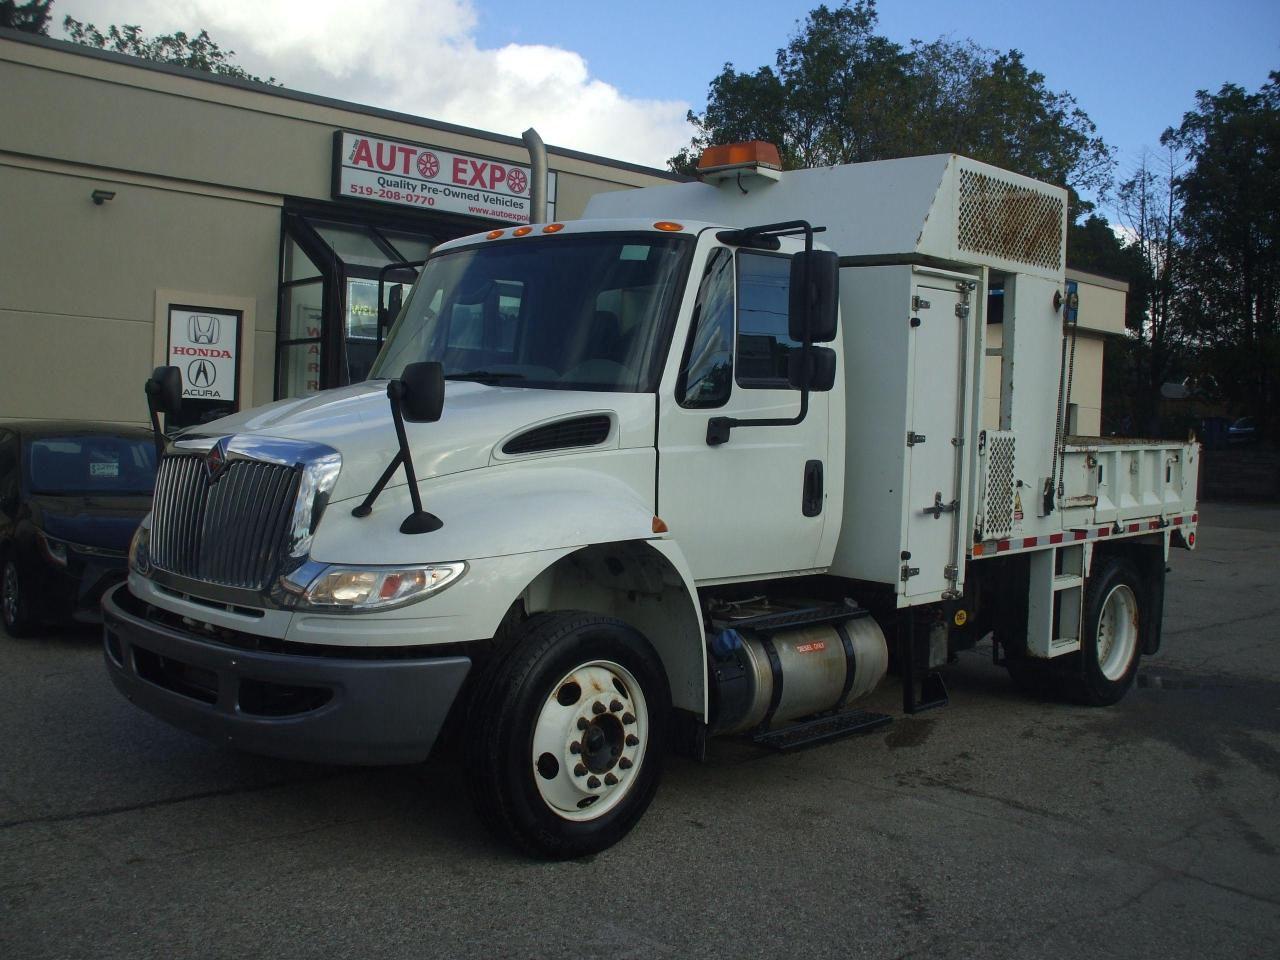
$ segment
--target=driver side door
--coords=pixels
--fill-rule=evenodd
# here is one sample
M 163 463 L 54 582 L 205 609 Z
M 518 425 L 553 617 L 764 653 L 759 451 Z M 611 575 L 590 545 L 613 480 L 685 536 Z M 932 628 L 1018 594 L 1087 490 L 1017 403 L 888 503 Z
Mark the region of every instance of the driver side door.
M 795 241 L 784 240 L 780 252 L 714 247 L 706 257 L 688 325 L 678 325 L 686 334 L 670 351 L 678 363 L 669 364 L 659 396 L 657 512 L 680 545 L 698 582 L 742 579 L 814 569 L 827 520 L 823 484 L 828 458 L 829 393 L 811 391 L 807 417 L 795 426 L 734 426 L 726 443 L 708 444 L 708 423 L 712 418 L 759 419 L 793 418 L 799 411 L 801 393 L 787 382 L 787 356 L 800 346 L 788 336 L 790 254 L 798 248 Z

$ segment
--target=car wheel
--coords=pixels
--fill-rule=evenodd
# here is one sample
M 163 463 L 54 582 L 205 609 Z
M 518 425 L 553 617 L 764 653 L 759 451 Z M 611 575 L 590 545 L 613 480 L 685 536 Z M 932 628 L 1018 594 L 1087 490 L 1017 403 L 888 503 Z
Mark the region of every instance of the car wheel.
M 670 709 L 670 695 L 664 667 L 644 636 L 619 620 L 587 612 L 559 612 L 530 619 L 515 647 L 479 682 L 462 736 L 464 763 L 474 804 L 487 828 L 530 854 L 547 859 L 566 859 L 598 852 L 617 842 L 638 822 L 654 796 L 660 777 Z
M 30 636 L 35 631 L 36 625 L 30 615 L 28 602 L 24 594 L 21 579 L 16 562 L 8 557 L 3 564 L 3 570 L 0 574 L 0 612 L 6 632 L 13 637 L 21 637 Z

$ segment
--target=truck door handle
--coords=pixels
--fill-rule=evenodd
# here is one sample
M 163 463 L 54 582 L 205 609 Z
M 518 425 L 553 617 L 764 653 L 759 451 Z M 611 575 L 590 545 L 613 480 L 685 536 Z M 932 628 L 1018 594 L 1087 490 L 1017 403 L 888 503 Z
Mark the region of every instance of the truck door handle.
M 955 512 L 958 508 L 958 501 L 953 500 L 949 503 L 943 503 L 941 491 L 935 493 L 935 499 L 933 504 L 924 508 L 922 512 L 927 515 L 931 515 L 935 520 L 940 518 L 943 513 L 948 513 Z
M 810 460 L 805 464 L 802 503 L 803 516 L 810 517 L 818 516 L 822 511 L 823 501 L 823 463 L 819 460 Z

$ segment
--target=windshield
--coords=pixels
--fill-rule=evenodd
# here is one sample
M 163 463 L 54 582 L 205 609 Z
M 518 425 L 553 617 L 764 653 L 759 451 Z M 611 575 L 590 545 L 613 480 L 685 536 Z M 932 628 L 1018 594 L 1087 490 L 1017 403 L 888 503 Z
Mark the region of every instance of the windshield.
M 525 387 L 633 392 L 655 391 L 685 265 L 690 239 L 649 233 L 613 234 L 604 233 L 498 242 L 449 251 L 429 260 L 370 374 L 375 378 L 398 377 L 408 363 L 426 360 L 441 361 L 446 377 Z
M 34 493 L 61 495 L 78 494 L 112 495 L 151 494 L 154 488 L 156 469 L 156 451 L 152 438 L 93 434 L 84 436 L 65 435 L 31 440 L 28 447 L 27 472 L 30 490 Z

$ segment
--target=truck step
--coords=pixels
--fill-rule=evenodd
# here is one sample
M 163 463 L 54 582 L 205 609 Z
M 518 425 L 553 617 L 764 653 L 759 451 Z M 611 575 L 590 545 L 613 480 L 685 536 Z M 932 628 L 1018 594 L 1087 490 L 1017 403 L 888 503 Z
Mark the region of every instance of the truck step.
M 892 722 L 892 717 L 886 714 L 862 710 L 853 710 L 797 723 L 786 727 L 754 735 L 752 739 L 757 744 L 779 751 L 786 751 L 814 745 L 854 734 L 868 732 Z

